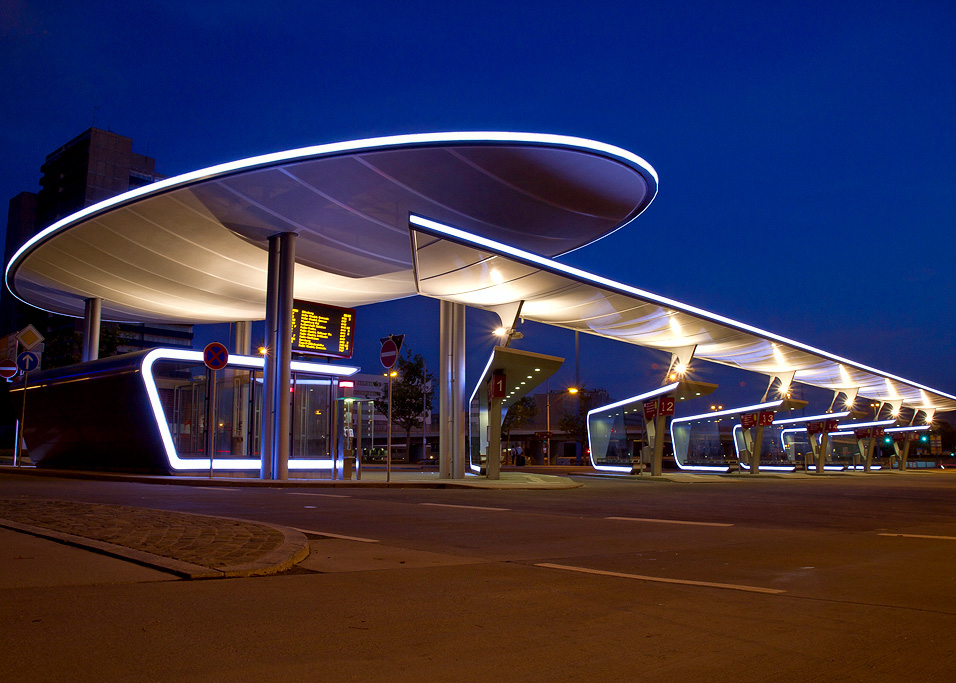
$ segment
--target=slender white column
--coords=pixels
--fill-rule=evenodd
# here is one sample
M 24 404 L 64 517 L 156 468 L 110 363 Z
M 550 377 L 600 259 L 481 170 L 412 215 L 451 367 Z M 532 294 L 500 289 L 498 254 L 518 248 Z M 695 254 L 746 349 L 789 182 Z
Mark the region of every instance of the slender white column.
M 251 321 L 237 321 L 234 328 L 233 353 L 240 355 L 249 355 L 251 352 Z
M 275 427 L 273 435 L 275 460 L 274 478 L 280 480 L 288 480 L 288 464 L 291 447 L 291 341 L 296 233 L 282 233 L 279 237 L 280 263 L 276 312 L 277 322 L 276 342 L 277 354 Z
M 101 310 L 102 300 L 99 298 L 89 298 L 85 300 L 84 324 L 82 358 L 83 362 L 94 360 L 98 359 L 99 344 L 101 321 Z
M 465 327 L 466 319 L 466 308 L 464 304 L 454 304 L 452 349 L 453 391 L 452 399 L 454 406 L 453 415 L 455 419 L 453 426 L 453 432 L 452 479 L 464 479 L 466 470 L 465 455 L 466 437 L 470 408 L 467 404 Z
M 263 373 L 262 394 L 260 402 L 260 479 L 272 479 L 273 475 L 274 442 L 273 435 L 275 404 L 276 369 L 275 362 L 277 348 L 276 343 L 279 266 L 280 257 L 279 250 L 279 235 L 269 237 L 269 245 L 267 275 L 265 330 L 265 349 Z
M 439 336 L 440 348 L 439 371 L 439 400 L 438 404 L 439 428 L 439 477 L 443 479 L 451 478 L 452 468 L 452 417 L 453 413 L 451 401 L 451 336 L 453 303 L 442 300 L 440 304 L 440 323 Z

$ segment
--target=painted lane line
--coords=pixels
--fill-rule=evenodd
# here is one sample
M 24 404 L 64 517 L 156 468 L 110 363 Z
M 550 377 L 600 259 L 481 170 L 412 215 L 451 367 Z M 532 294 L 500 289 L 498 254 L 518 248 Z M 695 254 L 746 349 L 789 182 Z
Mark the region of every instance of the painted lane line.
M 307 496 L 323 497 L 338 498 L 349 498 L 352 497 L 348 495 L 336 494 L 312 493 L 300 492 L 287 492 L 288 495 Z
M 894 537 L 915 538 L 939 540 L 952 540 L 956 541 L 956 536 L 930 535 L 911 534 L 891 533 L 879 533 L 880 536 Z
M 197 486 L 193 488 L 204 490 L 227 491 L 233 492 L 237 492 L 243 489 L 238 488 L 234 488 L 211 486 Z
M 420 505 L 463 509 L 481 510 L 492 511 L 508 511 L 511 510 L 507 508 L 479 506 L 461 505 L 449 504 L 431 503 L 419 503 Z
M 785 590 L 767 588 L 743 585 L 696 581 L 631 574 L 547 563 L 539 563 L 534 566 L 598 575 L 662 583 L 707 587 L 765 594 L 784 594 Z
M 376 539 L 370 539 L 366 538 L 349 536 L 321 531 L 310 530 L 296 527 L 292 527 L 293 529 L 302 533 L 307 534 L 343 540 L 355 541 L 365 543 L 380 543 L 380 541 Z
M 735 526 L 731 523 L 697 522 L 696 521 L 674 520 L 651 518 L 640 518 L 612 516 L 604 519 L 612 520 L 646 522 L 668 524 L 687 525 L 717 527 L 730 527 Z

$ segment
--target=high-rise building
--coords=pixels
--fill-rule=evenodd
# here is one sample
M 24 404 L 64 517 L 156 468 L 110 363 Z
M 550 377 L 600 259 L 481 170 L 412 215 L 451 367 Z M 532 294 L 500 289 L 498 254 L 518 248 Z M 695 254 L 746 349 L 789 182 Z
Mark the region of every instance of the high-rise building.
M 153 158 L 134 152 L 131 138 L 95 128 L 90 128 L 48 155 L 42 166 L 39 193 L 22 192 L 10 200 L 4 254 L 4 264 L 8 263 L 18 248 L 36 233 L 63 217 L 108 198 L 164 178 L 156 172 Z M 146 325 L 121 323 L 118 327 L 119 342 L 116 350 L 121 353 L 159 346 L 192 346 L 192 325 Z M 78 330 L 81 326 L 72 319 L 45 314 L 20 303 L 5 290 L 0 297 L 0 334 L 14 333 L 29 322 L 48 332 L 63 332 L 67 329 Z

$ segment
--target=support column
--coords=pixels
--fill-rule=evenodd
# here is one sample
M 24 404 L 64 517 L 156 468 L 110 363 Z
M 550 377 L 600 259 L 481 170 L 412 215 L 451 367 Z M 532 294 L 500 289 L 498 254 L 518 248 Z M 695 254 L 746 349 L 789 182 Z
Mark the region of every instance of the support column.
M 269 240 L 267 275 L 265 329 L 265 348 L 263 372 L 263 386 L 260 406 L 260 479 L 273 479 L 274 442 L 273 435 L 275 421 L 276 369 L 275 361 L 277 350 L 277 312 L 280 253 L 279 248 L 279 235 L 272 235 Z
M 248 456 L 250 448 L 249 437 L 250 436 L 249 421 L 250 408 L 249 401 L 250 373 L 244 370 L 234 372 L 232 376 L 233 394 L 231 454 L 239 457 Z M 250 355 L 251 347 L 251 322 L 245 321 L 237 321 L 234 328 L 233 353 L 237 355 Z
M 661 415 L 657 415 L 654 421 L 654 439 L 653 454 L 651 466 L 651 476 L 662 476 L 662 462 L 664 439 L 664 432 L 666 425 L 666 416 Z
M 825 471 L 825 464 L 829 441 L 829 434 L 825 428 L 821 435 L 817 465 L 817 469 L 816 473 L 822 475 Z
M 101 321 L 101 313 L 102 299 L 98 298 L 87 298 L 85 302 L 82 359 L 85 362 L 98 359 L 99 344 Z
M 442 300 L 440 304 L 440 320 L 439 339 L 440 345 L 438 413 L 439 417 L 439 478 L 444 479 L 451 478 L 452 470 L 452 426 L 453 422 L 452 395 L 452 359 L 451 355 L 452 341 L 453 303 Z
M 759 419 L 758 424 L 755 429 L 755 435 L 753 445 L 750 469 L 750 474 L 759 474 L 759 469 L 764 429 L 764 425 L 759 424 Z
M 276 349 L 276 399 L 275 422 L 273 435 L 274 447 L 274 478 L 278 480 L 288 480 L 288 463 L 290 454 L 291 424 L 291 342 L 296 233 L 282 233 L 279 237 L 280 258 L 276 310 Z
M 233 353 L 240 355 L 250 355 L 251 351 L 251 333 L 252 323 L 249 321 L 235 321 L 233 348 Z
M 864 463 L 863 462 L 864 472 L 870 472 L 873 454 L 878 436 L 874 436 L 876 429 L 875 427 L 871 429 L 871 435 L 868 441 Z
M 502 398 L 492 398 L 489 414 L 490 436 L 489 440 L 486 464 L 486 478 L 490 480 L 500 480 L 501 429 L 502 409 Z
M 468 426 L 470 409 L 467 403 L 466 368 L 466 308 L 464 304 L 455 304 L 454 327 L 454 389 L 455 415 L 457 419 L 454 429 L 454 440 L 455 448 L 452 461 L 452 479 L 465 479 L 466 464 L 465 460 L 466 450 L 466 437 Z

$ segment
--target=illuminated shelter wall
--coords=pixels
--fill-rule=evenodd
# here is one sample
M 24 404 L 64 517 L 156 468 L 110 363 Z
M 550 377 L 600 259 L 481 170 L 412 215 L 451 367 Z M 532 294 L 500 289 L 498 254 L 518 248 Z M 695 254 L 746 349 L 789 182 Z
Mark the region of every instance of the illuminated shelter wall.
M 210 460 L 206 453 L 205 370 L 200 350 L 155 349 L 32 374 L 28 382 L 25 438 L 30 458 L 40 468 L 117 470 L 157 474 L 187 473 L 210 470 Z M 340 458 L 342 442 L 337 437 L 337 415 L 342 403 L 335 400 L 338 377 L 356 373 L 357 367 L 298 362 L 293 363 L 293 406 L 291 470 L 331 470 L 334 458 Z M 259 423 L 262 358 L 231 356 L 227 368 L 217 372 L 217 397 L 214 423 L 214 468 L 218 471 L 259 471 Z

